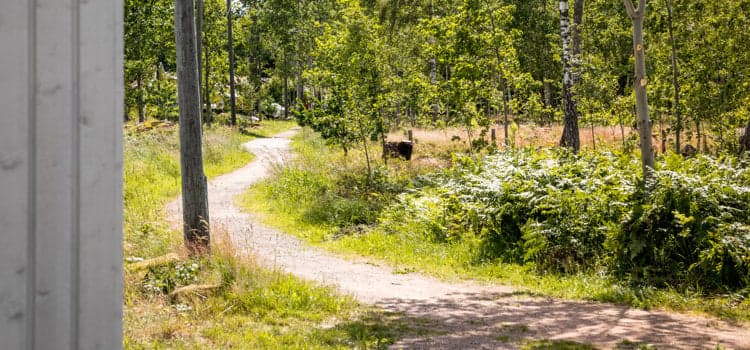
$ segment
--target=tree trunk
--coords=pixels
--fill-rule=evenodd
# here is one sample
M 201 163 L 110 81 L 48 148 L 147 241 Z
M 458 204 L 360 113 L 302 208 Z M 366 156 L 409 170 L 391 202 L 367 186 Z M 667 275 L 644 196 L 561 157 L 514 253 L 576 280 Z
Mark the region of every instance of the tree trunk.
M 430 78 L 430 84 L 437 89 L 437 68 L 436 59 L 433 55 L 429 60 Z M 439 101 L 436 96 L 432 107 L 432 121 L 434 125 L 437 122 L 439 114 Z M 430 2 L 430 19 L 432 19 L 434 14 L 434 6 L 432 0 Z M 430 46 L 433 46 L 435 44 L 435 40 L 432 35 L 429 39 Z
M 368 173 L 368 182 L 371 182 L 372 178 L 372 173 L 371 164 L 368 146 L 368 138 L 365 131 L 362 123 L 361 116 L 358 116 L 357 119 L 358 125 L 364 148 Z
M 509 100 L 508 95 L 508 88 L 506 79 L 502 69 L 502 65 L 503 61 L 500 54 L 500 49 L 498 46 L 494 46 L 494 50 L 497 70 L 496 79 L 500 82 L 499 86 L 503 95 L 504 132 L 504 144 L 506 147 L 510 146 L 509 133 L 509 111 L 508 104 Z M 497 34 L 497 29 L 493 11 L 491 8 L 489 14 L 492 31 L 493 36 Z
M 296 97 L 296 101 L 299 105 L 299 108 L 303 108 L 305 106 L 304 91 L 304 84 L 302 75 L 303 69 L 302 63 L 298 60 L 298 71 L 296 72 L 297 76 Z
M 227 0 L 227 24 L 228 46 L 229 61 L 230 87 L 230 97 L 231 119 L 231 126 L 237 126 L 236 111 L 236 105 L 235 82 L 235 63 L 233 41 L 232 21 L 232 17 L 231 0 Z
M 162 95 L 161 85 L 163 66 L 162 62 L 159 62 L 156 67 L 156 79 L 158 98 L 158 104 L 159 108 L 158 112 L 160 117 L 165 120 L 167 119 L 166 112 L 165 113 L 163 94 Z
M 251 46 L 253 49 L 253 60 L 252 67 L 253 81 L 255 82 L 254 91 L 256 94 L 254 110 L 254 115 L 260 117 L 261 111 L 260 91 L 262 83 L 261 80 L 261 55 L 260 51 L 261 49 L 260 42 L 261 38 L 260 33 L 257 14 L 254 14 L 252 18 L 253 25 L 250 38 L 255 41 Z
M 564 0 L 559 2 L 560 14 L 560 27 L 562 40 L 563 58 L 563 101 L 564 117 L 563 134 L 560 141 L 560 146 L 572 148 L 573 152 L 578 152 L 580 148 L 580 136 L 578 124 L 578 112 L 576 102 L 572 91 L 576 79 L 574 71 L 574 60 L 577 60 L 576 54 L 576 50 L 580 51 L 580 43 L 575 42 L 581 39 L 577 28 L 581 23 L 576 23 L 574 30 L 573 36 L 572 51 L 571 48 L 571 36 L 568 1 Z M 576 21 L 582 20 L 582 11 L 576 11 L 580 13 L 574 15 Z M 582 9 L 582 0 L 576 0 L 575 5 L 576 9 L 580 6 Z
M 202 36 L 203 28 L 204 6 L 203 0 L 195 0 L 196 17 L 195 21 L 196 25 L 196 49 L 197 63 L 198 75 L 199 99 L 203 99 L 201 92 L 202 72 L 202 49 L 203 45 Z M 199 101 L 199 109 L 201 105 L 202 105 Z
M 401 119 L 401 101 L 399 100 L 396 101 L 395 112 L 395 119 L 396 127 L 401 127 L 402 122 Z
M 190 254 L 194 255 L 208 252 L 210 245 L 209 219 L 206 178 L 203 171 L 201 132 L 201 114 L 199 102 L 199 83 L 198 79 L 194 14 L 193 4 L 192 0 L 175 0 L 175 30 L 177 62 L 179 119 L 180 133 L 180 152 L 182 187 L 182 200 L 185 244 Z
M 509 108 L 508 103 L 509 101 L 507 89 L 507 85 L 503 77 L 503 99 L 504 121 L 504 143 L 506 147 L 510 146 L 509 129 Z
M 205 47 L 203 51 L 204 53 L 204 67 L 205 71 L 204 76 L 204 96 L 206 115 L 206 123 L 210 126 L 212 122 L 212 106 L 210 97 L 211 93 L 210 78 L 211 69 L 210 68 L 210 51 L 208 47 Z
M 544 93 L 544 100 L 545 108 L 549 109 L 546 113 L 546 118 L 549 124 L 552 125 L 554 118 L 554 114 L 548 111 L 552 108 L 552 89 L 551 82 L 545 78 L 543 83 Z
M 285 71 L 284 74 L 284 78 L 283 93 L 284 113 L 284 117 L 285 119 L 289 119 L 289 107 L 290 103 L 289 98 L 288 75 Z
M 697 152 L 701 152 L 702 148 L 701 147 L 701 138 L 702 140 L 701 128 L 700 117 L 697 117 L 695 120 L 696 129 L 697 143 Z
M 749 120 L 744 132 L 744 135 L 740 137 L 740 152 L 743 153 L 747 151 L 750 151 L 750 120 Z
M 673 112 L 675 115 L 676 120 L 675 129 L 675 145 L 676 153 L 681 153 L 681 138 L 682 122 L 679 99 L 680 95 L 680 87 L 678 81 L 678 69 L 676 53 L 676 49 L 673 28 L 673 13 L 672 0 L 665 0 L 668 13 L 668 27 L 670 38 L 671 51 L 672 79 L 674 91 L 673 102 Z
M 638 120 L 637 124 L 639 133 L 642 165 L 643 171 L 644 181 L 647 185 L 652 178 L 654 165 L 654 155 L 652 149 L 652 127 L 649 115 L 647 93 L 646 89 L 648 82 L 646 73 L 645 58 L 645 48 L 643 38 L 643 25 L 646 8 L 646 0 L 640 0 L 637 10 L 631 0 L 624 0 L 625 7 L 633 23 L 633 41 L 635 61 L 635 77 L 634 82 L 636 98 L 636 111 L 638 116 Z
M 619 123 L 621 134 L 621 138 L 623 149 L 624 150 L 626 145 L 624 127 L 624 123 L 622 115 L 620 115 L 619 119 Z
M 139 123 L 143 123 L 145 120 L 145 113 L 144 109 L 145 109 L 144 103 L 142 83 L 142 73 L 138 73 L 136 78 L 137 90 L 137 98 L 138 120 Z

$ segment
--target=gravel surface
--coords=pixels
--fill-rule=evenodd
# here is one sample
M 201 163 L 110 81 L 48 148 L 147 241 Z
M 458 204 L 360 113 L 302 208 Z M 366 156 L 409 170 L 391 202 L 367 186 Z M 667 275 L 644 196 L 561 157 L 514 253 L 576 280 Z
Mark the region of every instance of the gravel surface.
M 254 183 L 270 175 L 274 167 L 280 166 L 290 158 L 290 137 L 296 133 L 296 129 L 268 138 L 259 138 L 243 145 L 258 158 L 239 170 L 216 178 L 209 182 L 209 205 L 212 224 L 226 228 L 233 244 L 239 251 L 251 254 L 266 266 L 289 272 L 302 278 L 333 286 L 365 303 L 402 314 L 404 322 L 414 322 L 429 329 L 428 335 L 408 336 L 391 347 L 398 349 L 518 349 L 524 339 L 566 340 L 592 344 L 600 348 L 614 348 L 624 340 L 653 345 L 660 349 L 715 349 L 718 344 L 727 349 L 750 349 L 750 330 L 746 326 L 730 324 L 716 319 L 658 311 L 646 311 L 609 304 L 534 297 L 508 286 L 479 284 L 471 282 L 449 283 L 415 273 L 405 274 L 394 273 L 392 268 L 362 261 L 347 260 L 308 245 L 289 235 L 259 224 L 251 214 L 243 213 L 234 203 L 235 198 Z M 167 206 L 173 218 L 179 218 L 180 201 L 176 200 Z

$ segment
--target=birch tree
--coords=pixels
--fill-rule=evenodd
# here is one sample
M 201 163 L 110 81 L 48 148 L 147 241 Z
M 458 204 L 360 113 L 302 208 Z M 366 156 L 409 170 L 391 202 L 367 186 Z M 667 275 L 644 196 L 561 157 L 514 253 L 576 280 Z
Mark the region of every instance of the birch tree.
M 573 93 L 573 89 L 575 81 L 574 65 L 573 61 L 577 59 L 573 54 L 577 51 L 580 56 L 580 43 L 575 43 L 576 40 L 580 41 L 580 34 L 576 34 L 578 31 L 577 24 L 571 40 L 571 30 L 569 14 L 569 2 L 566 0 L 559 1 L 560 17 L 560 28 L 562 41 L 563 81 L 563 99 L 564 119 L 563 134 L 560 141 L 560 146 L 571 148 L 574 152 L 578 152 L 580 148 L 580 139 L 578 123 L 578 111 L 576 102 Z M 583 0 L 575 0 L 575 4 L 576 10 L 583 8 L 582 3 Z M 577 11 L 576 18 L 582 19 L 582 11 Z
M 637 124 L 640 141 L 641 158 L 642 162 L 644 181 L 648 184 L 652 176 L 652 172 L 654 167 L 654 155 L 652 149 L 652 127 L 649 115 L 648 100 L 646 88 L 648 84 L 645 62 L 645 48 L 643 38 L 643 26 L 646 10 L 646 0 L 639 0 L 637 9 L 631 0 L 624 0 L 624 4 L 627 12 L 633 23 L 633 44 L 635 60 L 635 65 L 634 86 L 636 98 L 636 110 L 638 119 Z
M 186 246 L 191 255 L 207 252 L 210 246 L 209 217 L 206 178 L 203 171 L 202 151 L 201 118 L 197 61 L 197 52 L 196 33 L 193 0 L 175 0 L 175 35 L 177 66 L 180 143 L 180 155 L 182 186 L 183 229 Z

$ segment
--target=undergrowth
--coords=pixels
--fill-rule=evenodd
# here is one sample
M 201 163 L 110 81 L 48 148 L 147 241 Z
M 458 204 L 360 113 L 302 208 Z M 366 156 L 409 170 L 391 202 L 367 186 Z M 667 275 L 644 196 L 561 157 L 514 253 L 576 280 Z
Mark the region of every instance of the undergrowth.
M 276 349 L 385 348 L 402 332 L 409 331 L 409 320 L 399 314 L 390 314 L 364 308 L 348 297 L 342 297 L 329 288 L 307 283 L 287 274 L 266 270 L 251 261 L 238 258 L 227 244 L 226 233 L 219 227 L 213 227 L 213 246 L 211 259 L 189 259 L 184 257 L 180 233 L 172 229 L 165 221 L 164 205 L 178 194 L 180 188 L 177 131 L 175 126 L 162 126 L 145 131 L 127 130 L 125 134 L 125 219 L 125 294 L 124 347 L 130 349 L 203 349 L 207 348 Z M 255 137 L 269 136 L 289 128 L 293 124 L 286 122 L 264 122 L 260 128 L 241 133 L 227 127 L 215 126 L 204 130 L 205 172 L 209 178 L 234 170 L 252 160 L 252 156 L 241 148 L 241 144 Z M 139 268 L 137 262 L 167 254 L 176 252 L 181 258 Z M 188 294 L 184 297 L 173 297 L 169 294 L 186 285 L 209 286 L 206 290 Z
M 661 308 L 703 312 L 734 320 L 750 320 L 748 293 L 750 258 L 750 170 L 731 156 L 684 159 L 673 154 L 659 158 L 653 190 L 646 194 L 639 180 L 639 163 L 632 155 L 601 152 L 575 155 L 562 151 L 530 150 L 503 152 L 481 158 L 455 156 L 449 169 L 422 168 L 419 162 L 392 161 L 388 167 L 380 166 L 370 180 L 356 149 L 347 155 L 327 147 L 308 129 L 292 143 L 299 156 L 295 165 L 279 170 L 274 179 L 258 184 L 240 200 L 243 206 L 262 215 L 267 223 L 339 253 L 369 256 L 393 265 L 397 271 L 420 271 L 450 279 L 468 278 L 512 284 L 542 295 L 620 303 L 643 308 Z

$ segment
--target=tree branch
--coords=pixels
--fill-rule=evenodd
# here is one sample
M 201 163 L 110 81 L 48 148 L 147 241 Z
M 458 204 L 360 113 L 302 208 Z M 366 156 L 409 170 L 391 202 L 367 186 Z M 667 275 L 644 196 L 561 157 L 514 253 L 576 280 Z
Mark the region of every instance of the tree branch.
M 623 0 L 624 2 L 625 7 L 629 16 L 629 17 L 634 18 L 636 17 L 636 10 L 631 0 Z M 645 4 L 645 0 L 640 0 L 640 4 Z

